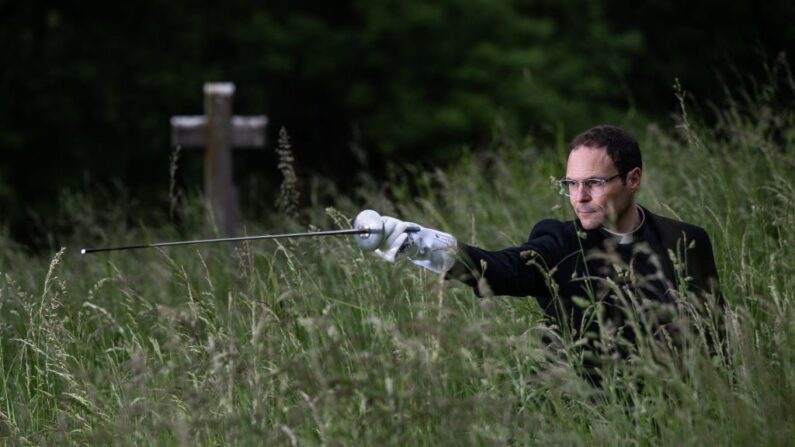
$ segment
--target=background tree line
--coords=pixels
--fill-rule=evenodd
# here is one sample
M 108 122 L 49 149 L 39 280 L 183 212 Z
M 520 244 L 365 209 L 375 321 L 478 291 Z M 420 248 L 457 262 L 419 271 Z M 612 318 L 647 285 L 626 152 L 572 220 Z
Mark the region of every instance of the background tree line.
M 202 113 L 201 85 L 206 81 L 227 80 L 237 83 L 236 113 L 269 115 L 269 147 L 274 148 L 280 126 L 290 132 L 300 175 L 323 175 L 344 188 L 357 170 L 382 176 L 386 161 L 443 163 L 460 155 L 462 148 L 481 149 L 502 138 L 545 143 L 564 140 L 594 123 L 610 121 L 632 126 L 654 120 L 665 121 L 675 102 L 671 87 L 676 77 L 703 102 L 723 97 L 718 73 L 729 77 L 727 85 L 762 73 L 764 64 L 795 43 L 795 7 L 789 0 L 720 2 L 655 1 L 641 5 L 624 0 L 575 1 L 479 0 L 324 1 L 210 2 L 149 0 L 123 3 L 34 1 L 0 3 L 0 150 L 0 222 L 5 222 L 14 236 L 29 240 L 39 231 L 30 225 L 56 213 L 61 191 L 123 186 L 144 207 L 161 203 L 168 190 L 169 116 Z M 238 181 L 246 183 L 244 194 L 269 197 L 278 181 L 272 150 L 237 155 Z M 184 154 L 182 174 L 199 186 L 201 156 Z

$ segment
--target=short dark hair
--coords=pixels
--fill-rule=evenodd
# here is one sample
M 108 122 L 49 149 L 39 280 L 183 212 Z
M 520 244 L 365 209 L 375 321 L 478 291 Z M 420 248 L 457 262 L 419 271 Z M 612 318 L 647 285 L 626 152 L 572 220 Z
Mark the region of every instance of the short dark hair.
M 635 138 L 627 131 L 618 127 L 609 125 L 599 125 L 588 130 L 576 136 L 569 145 L 569 154 L 579 146 L 584 146 L 590 148 L 605 148 L 608 155 L 618 170 L 623 182 L 626 181 L 626 174 L 635 167 L 642 168 L 642 160 L 639 146 Z

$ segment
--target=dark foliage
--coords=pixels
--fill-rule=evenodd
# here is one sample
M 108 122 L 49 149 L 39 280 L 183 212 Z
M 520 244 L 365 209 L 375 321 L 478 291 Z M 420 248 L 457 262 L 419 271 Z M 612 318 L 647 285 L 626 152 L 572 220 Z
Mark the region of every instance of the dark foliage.
M 237 83 L 236 113 L 268 115 L 270 145 L 277 143 L 279 127 L 291 128 L 291 140 L 302 173 L 331 176 L 342 189 L 354 182 L 353 171 L 366 170 L 378 177 L 386 160 L 443 162 L 455 158 L 463 147 L 478 149 L 489 145 L 496 136 L 560 141 L 600 121 L 625 122 L 635 117 L 659 117 L 671 110 L 673 77 L 678 76 L 689 90 L 718 97 L 713 68 L 733 67 L 744 76 L 751 67 L 761 69 L 763 57 L 793 46 L 793 7 L 786 1 L 717 3 L 653 2 L 642 7 L 622 0 L 579 2 L 489 0 L 300 2 L 279 0 L 263 3 L 236 0 L 220 3 L 150 0 L 126 3 L 30 1 L 0 3 L 0 150 L 0 221 L 9 222 L 15 235 L 29 236 L 41 230 L 31 225 L 55 213 L 61 191 L 122 187 L 146 207 L 168 208 L 169 176 L 169 116 L 202 112 L 202 82 L 222 80 Z M 279 185 L 274 150 L 236 154 L 244 205 L 263 194 L 275 197 Z M 189 190 L 201 184 L 201 157 L 196 151 L 182 154 L 179 178 Z

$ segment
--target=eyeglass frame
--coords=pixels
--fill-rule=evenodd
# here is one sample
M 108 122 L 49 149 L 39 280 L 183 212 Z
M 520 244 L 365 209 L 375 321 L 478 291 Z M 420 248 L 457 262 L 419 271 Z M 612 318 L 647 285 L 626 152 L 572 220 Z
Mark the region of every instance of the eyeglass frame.
M 562 194 L 570 198 L 573 193 L 572 192 L 571 187 L 576 187 L 575 191 L 578 190 L 580 185 L 586 188 L 589 193 L 593 192 L 595 188 L 600 188 L 600 192 L 594 195 L 601 195 L 603 192 L 602 188 L 608 183 L 614 179 L 623 176 L 623 174 L 619 173 L 609 178 L 600 178 L 596 177 L 592 178 L 588 178 L 581 181 L 574 180 L 569 178 L 564 178 L 557 181 Z M 585 183 L 594 181 L 598 181 L 598 183 L 589 186 Z

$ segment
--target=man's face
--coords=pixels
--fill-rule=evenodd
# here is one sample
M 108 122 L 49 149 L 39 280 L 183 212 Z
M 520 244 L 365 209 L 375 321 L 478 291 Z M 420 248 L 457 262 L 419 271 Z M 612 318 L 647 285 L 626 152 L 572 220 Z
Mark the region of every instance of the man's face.
M 618 221 L 634 205 L 633 196 L 640 183 L 640 169 L 636 167 L 627 174 L 627 184 L 623 183 L 620 177 L 614 178 L 604 185 L 600 193 L 595 190 L 591 191 L 581 184 L 571 193 L 570 202 L 583 227 L 588 230 L 597 228 L 603 225 L 608 228 L 615 229 Z M 569 155 L 566 174 L 567 178 L 580 182 L 584 180 L 597 178 L 608 179 L 618 174 L 618 170 L 608 155 L 605 148 L 593 148 L 585 146 L 578 146 Z

